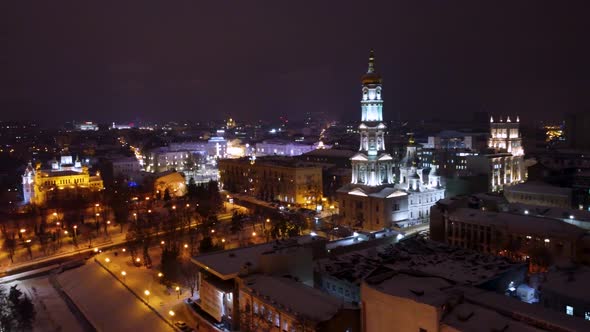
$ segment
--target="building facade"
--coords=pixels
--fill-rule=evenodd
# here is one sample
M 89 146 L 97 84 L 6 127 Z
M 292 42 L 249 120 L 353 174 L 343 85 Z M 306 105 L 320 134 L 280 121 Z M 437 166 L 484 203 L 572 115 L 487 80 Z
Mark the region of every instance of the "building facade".
M 256 158 L 223 159 L 219 161 L 220 181 L 224 189 L 236 193 L 246 194 L 267 201 L 278 201 L 305 206 L 314 209 L 322 197 L 322 168 L 314 165 L 309 165 L 296 160 L 280 157 L 263 157 Z
M 502 191 L 505 186 L 511 185 L 525 181 L 527 177 L 524 161 L 524 152 L 522 144 L 522 139 L 519 127 L 519 118 L 517 115 L 515 123 L 508 116 L 505 122 L 501 117 L 497 122 L 492 116 L 490 119 L 490 137 L 488 141 L 488 151 L 475 156 L 471 156 L 467 157 L 467 171 L 472 175 L 487 175 L 488 190 L 494 192 Z
M 62 156 L 59 162 L 54 159 L 51 163 L 51 169 L 42 169 L 39 163 L 35 168 L 29 163 L 22 178 L 24 204 L 45 205 L 50 198 L 59 196 L 63 193 L 76 191 L 75 190 L 95 192 L 103 190 L 103 181 L 99 174 L 91 176 L 87 166 L 83 166 L 77 158 L 73 163 L 71 156 Z

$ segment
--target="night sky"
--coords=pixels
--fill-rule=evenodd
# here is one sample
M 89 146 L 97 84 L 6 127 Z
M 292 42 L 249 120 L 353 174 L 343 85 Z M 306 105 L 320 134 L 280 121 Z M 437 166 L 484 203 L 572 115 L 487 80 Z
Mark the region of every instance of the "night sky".
M 471 117 L 471 112 L 483 110 L 496 114 L 521 114 L 521 119 L 559 118 L 566 112 L 590 109 L 590 15 L 588 1 L 485 1 L 393 1 L 229 1 L 165 0 L 37 1 L 17 0 L 0 3 L 0 119 L 36 119 L 45 124 L 71 120 L 120 121 L 198 120 L 231 116 L 243 120 L 287 116 L 292 119 L 302 118 L 305 111 L 324 111 L 342 119 L 359 119 L 360 77 L 365 70 L 369 48 L 375 48 L 378 69 L 384 77 L 385 118 L 420 119 Z

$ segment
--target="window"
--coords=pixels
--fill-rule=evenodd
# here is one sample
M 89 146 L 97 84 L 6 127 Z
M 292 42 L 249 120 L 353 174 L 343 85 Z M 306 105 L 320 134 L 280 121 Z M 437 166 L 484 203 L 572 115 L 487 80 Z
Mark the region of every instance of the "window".
M 571 306 L 566 306 L 566 314 L 572 316 L 573 316 L 574 312 L 574 308 Z
M 590 320 L 590 312 L 585 312 L 585 317 L 584 315 L 585 320 Z

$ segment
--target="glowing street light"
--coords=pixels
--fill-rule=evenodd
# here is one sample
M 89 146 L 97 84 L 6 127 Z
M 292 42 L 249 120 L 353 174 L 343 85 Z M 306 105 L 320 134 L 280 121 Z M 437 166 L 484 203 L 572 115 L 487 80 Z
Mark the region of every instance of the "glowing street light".
M 177 299 L 179 299 L 180 293 L 180 287 L 178 286 L 176 286 L 175 289 L 177 293 Z
M 95 253 L 98 252 L 99 249 L 98 248 L 94 248 L 93 250 Z
M 252 232 L 252 236 L 255 237 L 257 235 L 256 232 Z
M 145 290 L 144 293 L 145 294 L 147 298 L 147 302 L 149 303 L 149 298 L 150 292 L 149 290 Z
M 127 273 L 125 272 L 127 271 L 121 271 L 121 274 L 124 280 L 125 281 Z
M 24 229 L 20 229 L 20 233 L 25 233 L 26 231 L 26 229 L 22 228 Z
M 224 244 L 226 242 L 225 238 L 224 238 L 221 240 Z
M 164 245 L 165 243 L 165 241 L 161 241 L 161 245 Z
M 188 248 L 188 244 L 184 244 L 184 248 Z
M 174 206 L 173 204 L 172 209 L 175 210 L 176 208 L 175 204 Z
M 106 257 L 108 258 L 105 258 L 105 262 L 108 263 L 110 263 L 110 258 Z
M 176 313 L 172 310 L 171 310 L 167 313 L 171 316 L 174 316 L 175 314 Z
M 160 272 L 156 275 L 160 278 L 162 278 L 163 277 L 163 273 Z

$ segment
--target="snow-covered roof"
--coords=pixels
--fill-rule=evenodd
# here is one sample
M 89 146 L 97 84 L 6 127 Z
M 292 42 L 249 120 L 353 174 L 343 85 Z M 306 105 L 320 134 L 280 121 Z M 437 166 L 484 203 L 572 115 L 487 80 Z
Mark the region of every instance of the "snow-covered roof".
M 590 279 L 590 268 L 583 266 L 574 268 L 560 269 L 551 271 L 546 274 L 546 281 L 543 282 L 542 286 L 543 292 L 547 291 L 565 296 L 585 302 L 590 302 L 590 286 L 588 282 Z
M 572 189 L 554 186 L 538 182 L 525 182 L 507 186 L 504 189 L 505 192 L 517 192 L 539 194 L 548 194 L 552 195 L 569 197 L 572 193 Z
M 449 295 L 442 290 L 454 285 L 450 282 L 440 277 L 425 276 L 403 273 L 391 273 L 389 274 L 384 274 L 369 278 L 365 281 L 366 285 L 379 291 L 393 296 L 411 299 L 417 302 L 428 304 L 440 307 L 448 301 Z
M 496 311 L 506 316 L 513 317 L 530 324 L 543 327 L 542 331 L 587 331 L 590 323 L 577 317 L 568 316 L 564 313 L 549 309 L 537 304 L 529 304 L 501 294 L 473 287 L 459 286 L 455 289 L 461 291 L 464 296 L 465 302 L 488 308 Z
M 433 241 L 413 237 L 395 243 L 356 251 L 341 255 L 318 260 L 316 264 L 316 271 L 322 274 L 327 274 L 334 278 L 345 280 L 351 283 L 356 284 L 379 268 L 386 268 L 398 271 L 410 270 L 422 272 L 431 275 L 441 277 L 463 284 L 479 285 L 510 269 L 520 266 L 509 262 L 506 258 L 483 254 L 475 251 L 453 247 Z
M 243 283 L 247 291 L 260 300 L 276 308 L 294 316 L 301 316 L 317 323 L 329 320 L 341 310 L 345 305 L 344 301 L 324 293 L 319 290 L 286 277 L 278 277 L 258 274 L 247 277 Z
M 226 280 L 236 277 L 240 271 L 247 267 L 249 271 L 256 272 L 259 266 L 259 258 L 262 254 L 285 248 L 303 245 L 319 239 L 320 238 L 309 235 L 292 238 L 287 240 L 277 241 L 245 247 L 200 255 L 192 258 L 192 261 L 209 272 L 216 275 L 220 278 Z
M 512 319 L 493 310 L 488 309 L 481 306 L 468 303 L 462 303 L 453 308 L 453 310 L 443 318 L 443 324 L 454 328 L 459 331 L 470 332 L 479 332 L 485 326 L 488 331 L 521 332 L 546 331 Z
M 519 215 L 510 213 L 483 211 L 482 210 L 466 208 L 460 208 L 449 214 L 449 220 L 463 222 L 485 226 L 493 226 L 505 229 L 508 233 L 517 234 L 526 234 L 530 233 L 542 235 L 546 237 L 568 239 L 575 238 L 584 234 L 585 230 L 559 220 L 537 217 L 526 215 Z

